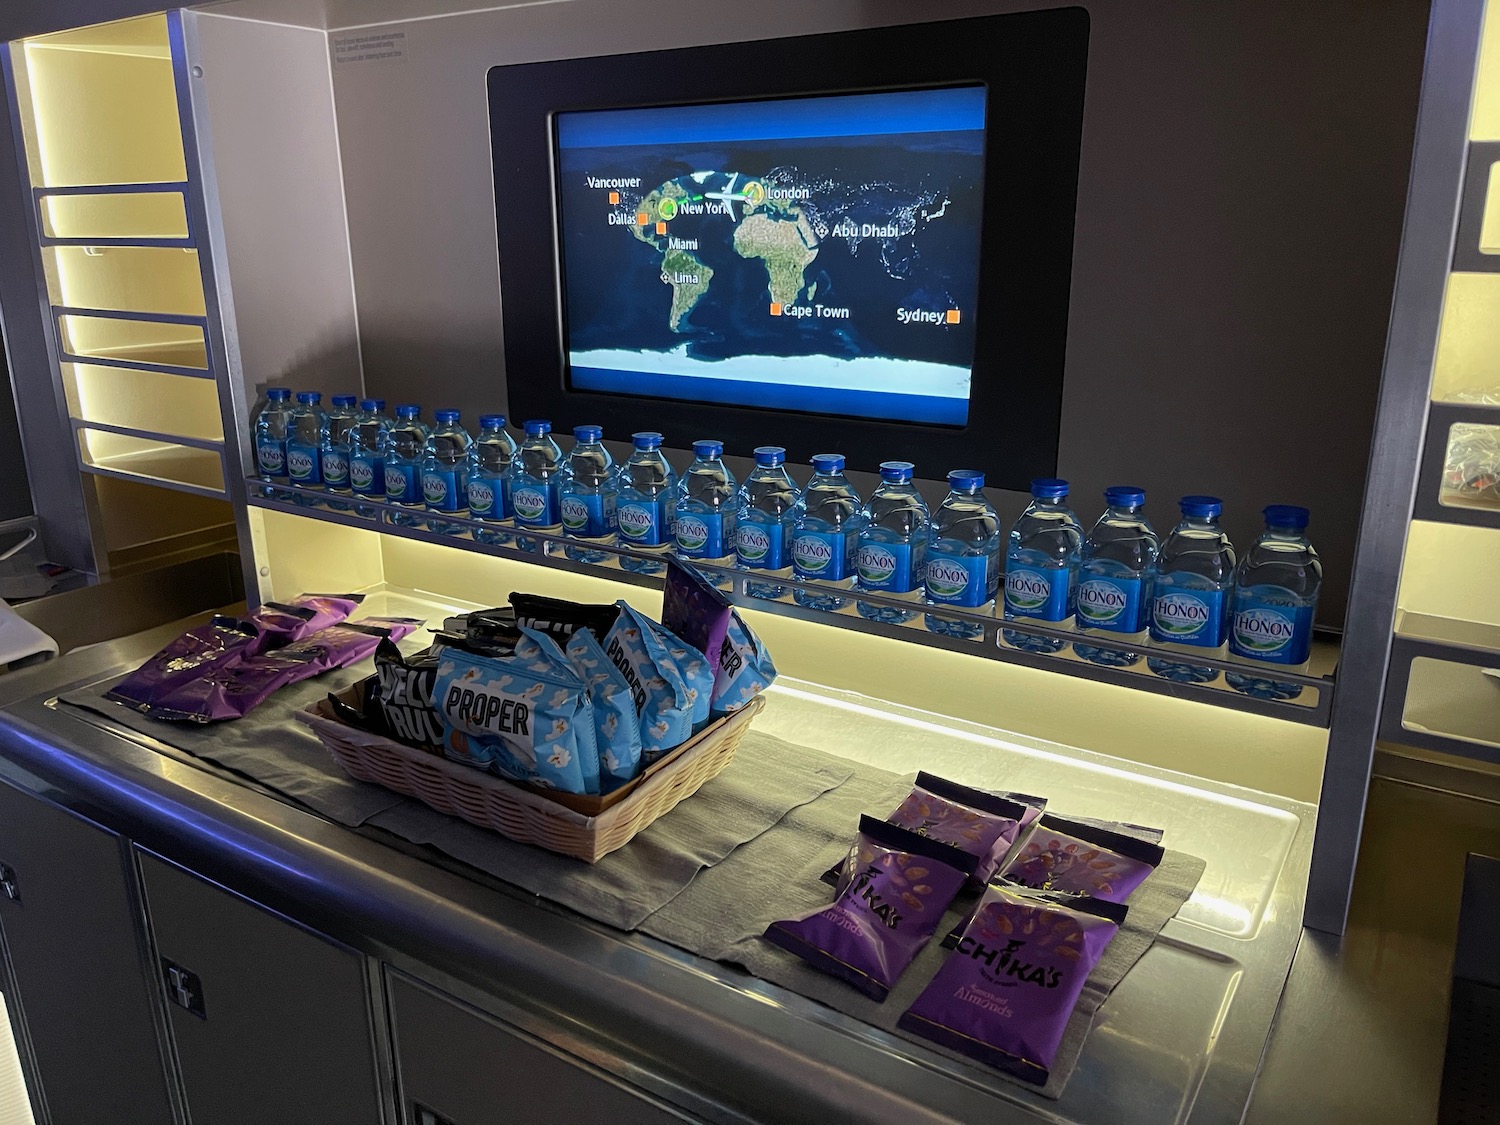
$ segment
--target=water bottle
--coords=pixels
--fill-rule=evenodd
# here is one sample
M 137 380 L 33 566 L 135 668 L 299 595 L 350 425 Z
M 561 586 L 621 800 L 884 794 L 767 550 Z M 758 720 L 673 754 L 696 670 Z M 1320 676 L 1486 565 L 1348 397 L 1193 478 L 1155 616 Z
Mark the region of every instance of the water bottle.
M 914 464 L 902 461 L 890 461 L 880 464 L 880 481 L 863 510 L 856 552 L 856 588 L 919 602 L 922 598 L 930 515 L 925 502 L 913 482 Z M 918 612 L 858 601 L 855 608 L 863 617 L 873 621 L 900 624 L 914 619 Z
M 1235 555 L 1228 538 L 1218 523 L 1223 501 L 1210 496 L 1186 496 L 1180 502 L 1182 519 L 1161 544 L 1154 587 L 1150 628 L 1151 640 L 1159 647 L 1218 659 L 1224 656 L 1231 588 L 1234 580 Z M 1218 677 L 1217 669 L 1152 657 L 1147 662 L 1152 673 L 1177 682 L 1208 682 Z
M 358 421 L 359 413 L 356 407 L 356 396 L 349 394 L 337 394 L 332 397 L 332 406 L 327 414 L 320 447 L 321 469 L 325 488 L 332 492 L 347 494 L 350 490 L 349 469 L 349 432 Z M 348 505 L 332 505 L 346 511 Z
M 813 475 L 798 501 L 794 513 L 792 552 L 794 572 L 797 578 L 844 589 L 852 588 L 863 508 L 858 493 L 844 475 L 845 457 L 840 454 L 819 454 L 812 457 Z M 815 590 L 795 589 L 793 599 L 801 606 L 829 611 L 843 609 L 850 600 Z
M 611 553 L 588 547 L 588 543 L 612 545 L 616 535 L 617 484 L 615 463 L 602 442 L 602 428 L 597 425 L 583 425 L 574 428 L 575 443 L 568 455 L 563 479 L 559 489 L 559 511 L 564 534 L 570 541 L 564 550 L 567 557 L 576 561 L 598 564 L 610 560 Z
M 286 445 L 292 412 L 290 390 L 283 388 L 270 388 L 265 392 L 266 404 L 256 417 L 255 434 L 257 469 L 262 480 L 273 482 L 286 483 L 288 476 L 286 461 Z
M 385 400 L 368 398 L 360 401 L 360 414 L 355 424 L 349 431 L 349 478 L 351 490 L 355 496 L 377 499 L 384 497 L 385 487 L 384 460 L 388 433 L 394 423 L 385 413 Z
M 1124 486 L 1105 490 L 1107 508 L 1085 538 L 1081 554 L 1074 626 L 1081 632 L 1098 631 L 1114 635 L 1114 639 L 1146 639 L 1159 539 L 1144 513 L 1145 491 Z M 1138 664 L 1143 654 L 1074 643 L 1074 652 L 1081 658 L 1100 665 L 1120 667 Z
M 512 515 L 511 498 L 513 464 L 518 446 L 505 428 L 506 418 L 504 414 L 486 414 L 479 418 L 480 429 L 470 449 L 467 486 L 467 494 L 470 518 L 484 525 L 473 532 L 477 541 L 494 545 L 505 545 L 513 542 L 513 535 L 499 528 L 510 525 Z
M 530 420 L 524 423 L 525 437 L 517 452 L 512 480 L 511 507 L 517 528 L 530 528 L 554 534 L 561 531 L 559 492 L 564 468 L 563 452 L 551 435 L 552 425 L 548 420 Z M 517 544 L 522 550 L 535 551 L 540 541 L 527 537 L 518 537 Z
M 1229 651 L 1232 658 L 1254 666 L 1252 672 L 1227 672 L 1226 681 L 1236 690 L 1259 698 L 1292 699 L 1301 694 L 1301 686 L 1269 678 L 1270 671 L 1306 672 L 1314 617 L 1322 576 L 1321 561 L 1304 533 L 1310 517 L 1306 508 L 1275 504 L 1264 509 L 1266 528 L 1250 547 L 1236 570 L 1232 600 Z
M 460 411 L 452 409 L 434 411 L 436 425 L 427 438 L 422 468 L 422 491 L 429 512 L 462 515 L 466 516 L 468 511 L 467 488 L 467 470 L 472 437 L 460 424 Z M 428 529 L 443 534 L 460 534 L 464 526 L 440 519 L 428 519 Z
M 664 564 L 649 556 L 661 556 L 670 548 L 674 509 L 674 494 L 677 478 L 661 450 L 664 435 L 654 432 L 639 432 L 632 435 L 633 451 L 621 468 L 618 480 L 617 519 L 619 544 L 640 554 L 620 558 L 622 568 L 637 573 L 655 574 L 664 571 Z
M 290 412 L 286 446 L 286 459 L 289 479 L 292 484 L 308 487 L 316 487 L 322 484 L 321 453 L 327 417 L 321 408 L 321 393 L 314 391 L 303 391 L 296 394 L 298 405 Z
M 741 569 L 767 572 L 783 577 L 791 576 L 791 538 L 794 524 L 793 511 L 801 491 L 785 466 L 786 449 L 775 446 L 762 446 L 754 450 L 754 467 L 738 492 L 735 546 L 736 564 Z M 787 591 L 784 585 L 746 581 L 746 591 L 752 597 L 774 599 L 783 597 Z
M 673 534 L 676 554 L 682 559 L 701 560 L 726 568 L 732 566 L 736 541 L 737 481 L 722 461 L 723 443 L 717 440 L 703 439 L 693 442 L 694 459 L 681 476 L 676 488 Z M 729 584 L 727 577 L 714 575 L 714 585 L 726 588 Z
M 1061 628 L 1068 627 L 1074 614 L 1080 548 L 1084 532 L 1076 515 L 1066 504 L 1069 482 L 1054 478 L 1040 478 L 1032 481 L 1032 498 L 1009 533 L 1006 560 L 1004 616 L 1009 619 L 1031 619 Z M 1026 652 L 1057 653 L 1067 644 L 1060 639 L 1026 634 L 1013 630 L 1004 630 L 1005 642 Z
M 408 403 L 396 406 L 396 422 L 386 435 L 386 452 L 384 460 L 386 501 L 409 509 L 426 509 L 422 486 L 422 468 L 429 431 L 420 418 L 420 405 Z M 392 522 L 401 526 L 421 526 L 424 521 L 411 513 L 397 512 L 391 515 Z
M 952 470 L 947 477 L 950 491 L 934 513 L 928 533 L 927 559 L 924 569 L 924 594 L 927 604 L 952 606 L 992 614 L 1000 580 L 1000 526 L 997 514 L 983 494 L 985 474 L 974 470 Z M 948 620 L 929 614 L 923 619 L 928 630 L 941 635 L 966 639 L 981 637 L 984 628 L 978 623 Z

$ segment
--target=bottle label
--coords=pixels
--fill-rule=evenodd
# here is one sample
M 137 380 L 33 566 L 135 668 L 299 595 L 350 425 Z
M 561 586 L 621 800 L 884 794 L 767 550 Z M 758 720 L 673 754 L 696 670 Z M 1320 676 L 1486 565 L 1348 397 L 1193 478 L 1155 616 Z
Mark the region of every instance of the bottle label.
M 1217 648 L 1224 643 L 1224 591 L 1219 589 L 1206 590 L 1175 587 L 1159 591 L 1153 602 L 1150 632 L 1152 639 L 1161 642 L 1210 648 Z
M 315 447 L 288 444 L 286 459 L 289 478 L 293 481 L 302 484 L 316 484 L 321 483 L 319 451 Z
M 385 464 L 385 491 L 387 499 L 403 504 L 416 504 L 422 500 L 420 484 L 415 466 Z
M 792 542 L 792 555 L 796 577 L 833 581 L 838 581 L 847 577 L 853 568 L 852 549 L 855 544 L 854 536 L 845 532 L 823 532 L 804 530 L 795 533 Z
M 619 534 L 626 544 L 638 546 L 662 546 L 669 541 L 668 522 L 671 512 L 665 500 L 643 500 L 632 499 L 618 503 L 617 519 Z
M 385 485 L 385 471 L 382 457 L 373 455 L 355 454 L 349 458 L 349 482 L 353 492 L 365 495 L 380 495 Z
M 1279 587 L 1252 587 L 1235 591 L 1229 640 L 1229 651 L 1237 656 L 1281 665 L 1301 665 L 1309 656 L 1314 607 Z
M 284 443 L 267 437 L 257 442 L 257 462 L 261 473 L 270 476 L 286 476 L 286 452 Z
M 916 586 L 923 568 L 920 559 L 913 565 L 913 545 L 909 543 L 866 541 L 858 546 L 856 554 L 856 569 L 860 587 L 867 590 L 900 593 L 911 592 Z
M 1005 613 L 1014 617 L 1028 617 L 1046 621 L 1063 621 L 1073 614 L 1069 602 L 1071 575 L 1067 568 L 1041 568 L 1022 565 L 1012 561 L 1007 568 L 1005 583 Z
M 436 511 L 451 512 L 463 511 L 467 504 L 467 488 L 463 473 L 455 469 L 430 469 L 423 472 L 421 483 L 423 496 L 429 508 Z
M 978 607 L 987 603 L 995 594 L 989 583 L 989 556 L 940 556 L 928 557 L 924 570 L 924 585 L 927 598 L 930 602 L 967 607 Z
M 789 524 L 749 521 L 739 524 L 735 534 L 735 545 L 737 558 L 740 565 L 748 569 L 779 570 L 785 568 L 791 529 Z
M 322 451 L 321 458 L 321 465 L 324 482 L 331 487 L 346 487 L 349 483 L 350 464 L 347 454 L 341 451 L 331 449 Z
M 1076 615 L 1078 624 L 1086 628 L 1134 634 L 1145 630 L 1147 622 L 1143 618 L 1142 578 L 1138 577 L 1126 577 L 1087 575 L 1077 590 Z
M 509 514 L 506 493 L 506 483 L 504 477 L 487 477 L 471 476 L 467 483 L 467 494 L 470 513 L 473 518 L 497 520 L 507 518 Z
M 606 497 L 597 493 L 566 494 L 560 500 L 560 518 L 566 535 L 582 538 L 602 538 L 609 534 L 610 529 L 606 514 Z
M 687 558 L 721 558 L 730 553 L 730 545 L 735 541 L 733 517 L 721 512 L 707 513 L 678 511 L 673 531 L 677 552 Z
M 534 527 L 552 527 L 560 522 L 555 514 L 551 490 L 545 485 L 539 486 L 529 483 L 514 486 L 511 497 L 511 504 L 517 524 Z

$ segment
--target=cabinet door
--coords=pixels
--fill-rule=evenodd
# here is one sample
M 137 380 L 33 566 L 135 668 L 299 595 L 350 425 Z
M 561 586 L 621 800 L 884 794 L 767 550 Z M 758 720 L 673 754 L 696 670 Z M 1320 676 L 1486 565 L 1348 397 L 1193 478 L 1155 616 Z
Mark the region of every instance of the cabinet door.
M 371 1125 L 385 1120 L 376 1075 L 365 958 L 153 855 L 141 853 L 141 868 L 190 1118 L 206 1125 Z
M 395 973 L 388 973 L 399 1086 L 405 1125 L 641 1125 L 679 1125 L 697 1120 L 654 1100 L 609 1075 L 506 1026 L 491 1017 Z
M 16 1010 L 29 1040 L 47 1113 L 36 1117 L 53 1125 L 97 1125 L 101 1122 L 159 1123 L 173 1121 L 153 1004 L 157 1003 L 154 979 L 148 976 L 125 846 L 119 836 L 5 783 L 0 783 L 0 863 L 8 869 L 0 874 L 0 920 L 14 978 L 14 993 L 6 999 Z

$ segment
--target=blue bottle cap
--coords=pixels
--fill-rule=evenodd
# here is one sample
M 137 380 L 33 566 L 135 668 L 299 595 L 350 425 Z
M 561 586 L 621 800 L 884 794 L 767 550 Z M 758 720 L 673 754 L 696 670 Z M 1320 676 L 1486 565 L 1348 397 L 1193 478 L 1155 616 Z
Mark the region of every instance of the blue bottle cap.
M 785 447 L 769 446 L 761 446 L 754 449 L 754 459 L 757 466 L 772 467 L 781 465 L 785 462 L 786 452 Z
M 1199 518 L 1208 518 L 1220 516 L 1223 508 L 1223 501 L 1216 497 L 1200 495 L 1183 496 L 1180 501 L 1180 509 L 1184 517 Z
M 1309 523 L 1310 515 L 1308 508 L 1289 505 L 1269 505 L 1263 511 L 1266 527 L 1287 527 L 1299 530 L 1305 529 Z
M 1117 507 L 1134 508 L 1143 506 L 1145 502 L 1145 493 L 1143 489 L 1131 486 L 1114 486 L 1106 489 L 1104 494 L 1107 504 L 1111 507 Z
M 284 388 L 268 388 L 265 393 L 268 401 L 275 402 L 282 402 L 289 401 L 291 394 L 291 390 Z
M 716 460 L 722 457 L 723 449 L 723 442 L 712 439 L 699 439 L 694 442 L 692 447 L 695 458 L 702 460 Z
M 495 429 L 504 428 L 506 421 L 506 416 L 503 414 L 486 414 L 479 417 L 479 423 L 482 429 Z
M 383 411 L 385 404 L 383 399 L 360 399 L 359 406 L 362 411 L 371 412 Z
M 663 434 L 653 431 L 643 431 L 632 434 L 632 441 L 635 448 L 639 450 L 651 450 L 659 448 L 664 440 Z
M 299 404 L 320 404 L 322 396 L 321 392 L 313 391 L 303 391 L 297 393 L 296 397 Z
M 421 409 L 420 405 L 413 403 L 399 404 L 396 408 L 396 417 L 399 419 L 414 419 L 420 417 Z
M 912 480 L 914 473 L 914 463 L 899 461 L 888 461 L 880 464 L 879 469 L 882 480 L 894 483 L 904 483 Z
M 458 424 L 460 417 L 460 411 L 453 409 L 440 409 L 434 411 L 434 418 L 439 425 L 447 425 Z
M 574 428 L 573 433 L 577 443 L 599 443 L 602 439 L 602 427 L 598 425 L 581 425 Z
M 356 396 L 351 394 L 336 394 L 331 398 L 332 405 L 336 408 L 345 408 L 354 406 L 356 403 Z
M 832 474 L 841 473 L 845 466 L 845 456 L 841 454 L 828 453 L 814 455 L 811 459 L 811 464 L 815 472 L 821 474 Z
M 949 471 L 946 477 L 951 491 L 968 494 L 977 493 L 981 491 L 985 483 L 985 475 L 982 471 L 963 469 Z M 1064 485 L 1064 496 L 1066 493 L 1066 485 Z M 1034 482 L 1033 494 L 1036 495 Z
M 1056 500 L 1066 498 L 1069 492 L 1069 483 L 1065 480 L 1058 478 L 1035 478 L 1031 484 L 1031 496 L 1037 499 Z

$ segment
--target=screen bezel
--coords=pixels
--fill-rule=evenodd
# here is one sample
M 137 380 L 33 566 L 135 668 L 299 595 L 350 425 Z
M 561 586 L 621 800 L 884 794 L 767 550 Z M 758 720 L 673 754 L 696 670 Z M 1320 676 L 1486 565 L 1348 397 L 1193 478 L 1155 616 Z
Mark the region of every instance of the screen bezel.
M 919 475 L 936 479 L 955 467 L 982 469 L 993 486 L 1023 489 L 1031 478 L 1056 472 L 1089 21 L 1084 9 L 1069 8 L 769 40 L 491 67 L 488 82 L 508 399 L 513 418 L 548 417 L 560 431 L 585 422 L 602 424 L 608 438 L 623 439 L 637 429 L 659 430 L 679 449 L 699 437 L 720 437 L 732 453 L 746 454 L 757 444 L 783 444 L 796 462 L 822 451 L 843 452 L 853 468 L 868 469 L 894 457 L 917 462 Z M 962 427 L 864 419 L 578 390 L 568 387 L 559 205 L 554 176 L 553 117 L 561 112 L 748 101 L 972 84 L 986 87 L 985 166 L 975 347 L 968 422 Z M 661 98 L 660 76 L 670 72 L 675 100 Z M 534 204 L 550 200 L 551 222 Z

